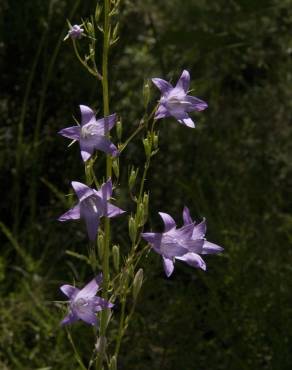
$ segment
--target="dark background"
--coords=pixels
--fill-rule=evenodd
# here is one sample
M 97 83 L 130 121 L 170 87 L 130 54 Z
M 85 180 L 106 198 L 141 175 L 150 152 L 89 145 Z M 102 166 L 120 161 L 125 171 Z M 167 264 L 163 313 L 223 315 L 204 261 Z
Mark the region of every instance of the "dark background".
M 175 82 L 184 67 L 190 71 L 193 94 L 207 101 L 210 108 L 195 116 L 198 125 L 195 130 L 188 129 L 169 119 L 160 122 L 160 151 L 154 160 L 147 186 L 152 192 L 150 212 L 153 229 L 161 227 L 157 211 L 169 212 L 179 223 L 183 206 L 188 205 L 195 219 L 207 218 L 209 240 L 225 247 L 221 256 L 206 256 L 208 272 L 200 272 L 178 262 L 173 277 L 165 279 L 159 256 L 151 252 L 144 265 L 147 279 L 122 349 L 120 369 L 146 370 L 225 370 L 258 369 L 287 370 L 292 368 L 291 260 L 292 221 L 291 210 L 292 134 L 291 129 L 292 87 L 292 0 L 165 0 L 123 1 L 120 17 L 120 41 L 111 53 L 110 71 L 111 109 L 123 117 L 125 136 L 132 131 L 143 111 L 142 84 L 148 77 L 161 77 Z M 91 277 L 90 267 L 65 253 L 66 249 L 83 254 L 87 239 L 84 228 L 78 223 L 58 224 L 55 219 L 68 208 L 70 180 L 85 180 L 78 144 L 66 149 L 68 141 L 56 134 L 58 130 L 73 123 L 72 114 L 78 115 L 78 104 L 87 104 L 98 110 L 102 108 L 100 87 L 77 62 L 70 42 L 61 42 L 67 32 L 66 17 L 76 24 L 93 12 L 96 1 L 2 0 L 0 4 L 0 59 L 1 81 L 0 97 L 1 233 L 0 280 L 1 285 L 0 316 L 0 369 L 73 369 L 77 367 L 66 333 L 58 324 L 64 313 L 51 301 L 64 299 L 58 291 L 61 282 L 86 281 Z M 121 188 L 125 189 L 129 162 L 142 166 L 143 151 L 138 138 L 121 159 Z M 91 354 L 93 337 L 90 328 L 80 323 L 71 328 L 84 360 Z M 113 240 L 119 240 L 125 232 L 127 220 L 115 221 Z M 119 204 L 128 209 L 126 193 L 122 190 Z M 95 169 L 98 176 L 103 177 L 103 163 Z M 153 102 L 160 97 L 152 87 Z

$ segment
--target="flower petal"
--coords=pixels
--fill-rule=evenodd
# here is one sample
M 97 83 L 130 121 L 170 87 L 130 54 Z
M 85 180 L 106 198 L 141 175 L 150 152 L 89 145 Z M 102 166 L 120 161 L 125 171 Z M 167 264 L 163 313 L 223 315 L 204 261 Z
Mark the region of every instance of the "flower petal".
M 99 222 L 100 217 L 99 216 L 97 213 L 92 211 L 93 212 L 88 211 L 83 217 L 85 221 L 87 229 L 88 236 L 91 241 L 94 241 L 96 238 L 98 230 Z
M 106 204 L 106 209 L 105 216 L 109 218 L 116 217 L 126 212 L 126 211 L 123 210 L 109 203 Z
M 182 88 L 186 94 L 189 89 L 190 79 L 190 75 L 188 71 L 186 70 L 184 70 L 181 75 L 176 85 L 176 88 Z
M 201 111 L 205 110 L 208 106 L 208 104 L 204 101 L 196 97 L 190 96 L 186 96 L 186 100 L 191 103 L 191 105 L 189 109 L 188 107 L 188 111 L 193 111 L 193 110 L 197 111 Z
M 187 118 L 178 119 L 178 122 L 186 126 L 191 128 L 195 128 L 195 124 L 193 120 L 189 117 L 185 117 Z
M 185 262 L 191 266 L 196 268 L 200 268 L 205 271 L 206 269 L 206 265 L 204 261 L 198 254 L 194 253 L 188 253 L 180 257 L 177 257 L 177 259 Z
M 162 237 L 161 243 L 158 248 L 154 247 L 154 250 L 165 257 L 170 259 L 175 257 L 184 255 L 184 254 L 188 253 L 188 249 L 181 244 L 183 243 L 178 242 L 174 235 L 170 234 L 171 232 L 169 233 L 164 233 Z
M 103 183 L 98 191 L 94 191 L 96 195 L 100 197 L 103 201 L 106 201 L 110 199 L 112 195 L 113 190 L 112 187 L 112 182 L 111 178 L 109 178 L 106 183 Z
M 78 320 L 79 319 L 78 316 L 71 311 L 70 311 L 68 315 L 62 320 L 60 324 L 63 326 L 64 325 L 71 324 Z
M 97 131 L 96 131 L 99 135 L 104 136 L 113 128 L 116 122 L 117 116 L 115 113 L 113 114 L 108 116 L 104 118 L 99 119 L 96 121 Z
M 172 260 L 168 258 L 163 257 L 163 265 L 165 273 L 168 276 L 166 277 L 170 277 L 174 270 L 174 264 Z
M 188 239 L 190 240 L 186 240 L 182 243 L 185 248 L 190 252 L 197 253 L 202 253 L 203 249 L 203 247 L 205 240 L 203 239 L 194 239 L 196 240 Z
M 78 204 L 69 210 L 58 218 L 58 221 L 64 222 L 64 221 L 80 219 L 80 207 L 79 202 Z
M 90 140 L 83 139 L 81 138 L 80 142 L 80 146 L 81 154 L 83 161 L 85 162 L 92 156 L 95 146 L 93 142 L 92 144 L 92 140 L 88 141 Z
M 142 233 L 141 236 L 150 244 L 154 247 L 158 249 L 161 243 L 162 238 L 162 234 L 160 233 L 153 233 L 149 232 L 147 233 Z
M 80 138 L 80 126 L 75 126 L 71 127 L 65 128 L 59 131 L 58 134 L 59 134 L 65 137 L 75 140 L 79 140 Z
M 189 208 L 185 206 L 183 210 L 183 215 L 184 225 L 188 225 L 193 223 L 192 218 L 191 219 Z
M 180 228 L 175 230 L 175 233 L 177 238 L 190 239 L 192 238 L 193 230 L 195 225 L 193 223 L 184 226 Z
M 95 309 L 95 312 L 101 311 L 101 310 L 114 307 L 114 304 L 113 304 L 106 300 L 100 297 L 94 297 L 93 300 L 95 306 L 94 311 Z
M 82 126 L 94 120 L 95 122 L 95 114 L 93 110 L 89 107 L 84 105 L 80 105 L 81 119 L 81 126 Z
M 76 297 L 77 293 L 78 295 L 79 289 L 73 286 L 67 284 L 60 286 L 60 289 L 70 300 L 74 298 L 75 295 Z
M 94 297 L 99 290 L 101 289 L 101 285 L 103 280 L 103 276 L 101 272 L 81 289 L 76 297 L 76 299 L 83 298 L 87 298 Z
M 152 81 L 161 92 L 163 94 L 168 93 L 170 89 L 174 88 L 173 87 L 170 83 L 162 79 L 158 78 L 152 78 Z
M 204 218 L 203 221 L 198 224 L 195 225 L 193 231 L 192 235 L 192 239 L 203 239 L 205 237 L 206 231 L 206 221 Z
M 87 306 L 89 307 L 82 307 L 82 310 L 76 310 L 76 313 L 80 319 L 89 324 L 95 326 L 97 325 L 97 318 L 95 313 L 92 309 L 91 305 Z
M 204 241 L 203 249 L 202 250 L 202 254 L 216 254 L 221 252 L 225 249 L 221 247 L 220 246 L 210 242 L 206 241 Z
M 159 119 L 163 118 L 171 116 L 170 115 L 170 114 L 166 107 L 161 104 L 160 104 L 158 108 L 155 113 L 155 119 Z
M 94 148 L 98 150 L 102 151 L 113 156 L 114 157 L 118 155 L 119 153 L 117 148 L 110 140 L 103 136 L 95 136 L 96 139 L 94 143 Z
M 80 201 L 84 200 L 84 199 L 93 194 L 94 194 L 93 189 L 92 189 L 86 185 L 82 183 L 76 181 L 72 181 L 71 184 L 76 194 Z
M 167 232 L 172 229 L 176 227 L 176 224 L 174 220 L 169 214 L 161 212 L 159 212 L 159 214 L 162 219 L 164 223 L 165 228 L 164 232 Z

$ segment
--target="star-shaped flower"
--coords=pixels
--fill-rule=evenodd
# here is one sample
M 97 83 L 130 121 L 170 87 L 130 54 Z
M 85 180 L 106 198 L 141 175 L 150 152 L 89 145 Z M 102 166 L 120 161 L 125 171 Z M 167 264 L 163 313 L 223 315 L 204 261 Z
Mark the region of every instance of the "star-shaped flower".
M 159 213 L 163 220 L 165 225 L 165 229 L 163 233 L 142 233 L 142 237 L 150 244 L 156 252 L 162 255 L 164 268 L 165 272 L 168 277 L 174 272 L 174 264 L 176 259 L 185 262 L 193 267 L 200 268 L 206 271 L 206 264 L 199 254 L 216 254 L 222 252 L 223 248 L 213 243 L 208 242 L 205 238 L 206 228 L 206 222 L 204 219 L 201 223 L 197 224 L 191 219 L 190 213 L 188 208 L 184 206 L 183 214 L 184 226 L 178 229 L 176 228 L 176 224 L 171 216 L 165 213 Z
M 69 37 L 73 39 L 79 39 L 83 36 L 84 30 L 81 26 L 77 25 L 72 25 L 74 26 L 71 26 L 68 32 L 68 33 L 64 39 L 64 41 L 68 39 Z
M 172 217 L 166 213 L 158 212 L 164 222 L 165 228 L 163 233 L 142 233 L 141 236 L 153 247 L 154 251 L 161 255 L 163 259 L 163 264 L 165 272 L 168 277 L 173 273 L 175 258 L 183 261 L 194 267 L 199 267 L 204 269 L 204 264 L 198 253 L 202 252 L 204 241 L 204 239 L 192 239 L 194 224 L 186 225 L 180 228 L 176 228 L 176 224 Z M 199 257 L 191 256 L 189 254 L 193 254 Z
M 92 280 L 81 290 L 73 286 L 69 285 L 62 285 L 60 289 L 69 299 L 69 312 L 67 316 L 62 320 L 61 325 L 71 324 L 80 319 L 87 323 L 91 325 L 97 325 L 97 320 L 96 313 L 104 309 L 113 307 L 113 304 L 98 296 L 95 294 L 101 289 L 100 286 L 102 283 L 102 274 L 100 274 Z
M 91 156 L 95 149 L 102 151 L 113 156 L 117 156 L 118 152 L 117 147 L 105 136 L 116 123 L 116 114 L 113 114 L 104 118 L 96 120 L 95 115 L 92 109 L 84 105 L 80 105 L 81 117 L 81 126 L 75 126 L 62 129 L 58 133 L 63 136 L 71 139 L 79 141 L 80 145 L 81 154 L 83 161 L 87 161 Z
M 152 78 L 152 82 L 158 87 L 162 94 L 160 99 L 158 108 L 155 115 L 155 119 L 158 119 L 166 117 L 172 116 L 178 120 L 178 122 L 194 129 L 195 124 L 191 118 L 189 117 L 188 113 L 194 111 L 201 111 L 207 108 L 207 103 L 195 97 L 188 95 L 189 86 L 190 80 L 190 75 L 188 71 L 184 70 L 182 74 L 175 87 L 174 87 L 168 82 L 162 79 L 158 78 Z
M 118 216 L 125 212 L 121 209 L 113 205 L 108 202 L 112 195 L 112 182 L 110 178 L 107 182 L 102 185 L 99 191 L 93 189 L 82 183 L 74 181 L 71 184 L 79 200 L 77 204 L 72 208 L 57 219 L 62 222 L 64 221 L 80 219 L 81 218 L 85 220 L 88 234 L 90 240 L 95 240 L 97 234 L 100 218 L 104 216 L 110 218 Z

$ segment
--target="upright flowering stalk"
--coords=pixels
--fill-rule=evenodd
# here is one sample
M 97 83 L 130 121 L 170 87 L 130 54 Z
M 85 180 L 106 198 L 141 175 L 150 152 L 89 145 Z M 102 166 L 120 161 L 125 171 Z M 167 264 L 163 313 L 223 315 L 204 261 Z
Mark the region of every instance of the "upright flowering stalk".
M 159 78 L 152 78 L 153 83 L 161 90 L 161 97 L 157 106 L 149 113 L 150 88 L 147 82 L 144 87 L 144 100 L 145 112 L 138 125 L 130 136 L 122 143 L 122 124 L 115 113 L 110 115 L 108 76 L 108 64 L 109 48 L 117 42 L 118 23 L 114 24 L 114 15 L 118 13 L 119 0 L 103 0 L 103 7 L 96 5 L 95 18 L 82 22 L 82 26 L 71 26 L 66 37 L 71 39 L 76 56 L 82 65 L 101 85 L 103 100 L 103 117 L 97 119 L 94 111 L 89 106 L 80 105 L 81 120 L 80 124 L 60 129 L 59 134 L 79 143 L 85 170 L 85 181 L 71 181 L 78 200 L 75 205 L 58 218 L 60 222 L 82 219 L 85 223 L 89 240 L 89 259 L 81 252 L 75 255 L 89 261 L 95 276 L 97 268 L 103 271 L 81 289 L 71 285 L 62 285 L 60 289 L 67 296 L 68 312 L 61 325 L 68 325 L 80 320 L 95 327 L 96 339 L 91 359 L 88 365 L 83 363 L 79 355 L 76 359 L 83 369 L 91 368 L 94 362 L 97 370 L 117 370 L 117 363 L 122 341 L 135 308 L 144 277 L 143 269 L 139 268 L 140 259 L 151 249 L 161 256 L 165 273 L 169 277 L 173 272 L 176 261 L 182 261 L 193 267 L 206 270 L 206 265 L 201 255 L 219 253 L 223 249 L 215 244 L 209 242 L 205 239 L 206 227 L 205 220 L 198 224 L 192 221 L 188 208 L 184 208 L 183 214 L 184 226 L 178 227 L 172 217 L 166 213 L 159 213 L 164 223 L 164 231 L 159 233 L 155 232 L 144 232 L 144 226 L 148 219 L 150 194 L 149 189 L 145 191 L 145 185 L 152 157 L 158 153 L 158 132 L 155 127 L 160 119 L 172 116 L 180 123 L 192 128 L 196 126 L 188 114 L 194 111 L 202 111 L 207 107 L 207 103 L 195 97 L 189 95 L 190 74 L 185 69 L 175 86 Z M 117 235 L 111 235 L 110 219 L 125 213 L 122 209 L 112 204 L 113 188 L 119 187 L 119 158 L 128 145 L 140 132 L 145 155 L 145 162 L 142 171 L 138 173 L 138 168 L 130 167 L 128 183 L 129 198 L 133 203 L 132 212 L 128 217 L 129 239 L 121 249 L 118 244 L 112 245 L 112 239 L 116 239 Z M 96 43 L 96 34 L 99 30 L 103 35 L 102 59 L 99 64 L 95 54 Z M 105 155 L 105 170 L 96 174 L 94 162 Z M 90 54 L 83 57 L 78 46 L 82 42 L 89 43 Z M 115 140 L 110 138 L 110 131 L 116 124 L 118 144 L 114 144 Z M 108 325 L 114 326 L 114 337 L 110 338 Z M 109 339 L 113 342 L 110 348 L 114 348 L 113 353 L 109 353 L 107 346 Z M 102 287 L 102 297 L 95 295 Z M 74 339 L 69 337 L 75 351 Z M 94 155 L 96 150 L 100 152 L 98 156 Z M 102 23 L 99 18 L 102 13 L 103 17 Z M 111 320 L 113 314 L 116 320 Z
M 104 0 L 104 10 L 103 31 L 104 35 L 103 40 L 102 65 L 102 82 L 103 104 L 103 111 L 104 117 L 108 116 L 110 111 L 109 106 L 109 98 L 108 75 L 108 65 L 110 34 L 110 18 L 111 4 L 110 0 Z M 107 300 L 110 275 L 109 265 L 110 231 L 110 219 L 106 217 L 104 231 L 105 235 L 104 240 L 103 261 L 102 266 L 104 277 L 104 283 L 103 298 Z M 108 314 L 106 310 L 101 313 L 100 337 L 103 339 L 106 334 L 107 322 Z M 107 178 L 111 178 L 112 172 L 112 159 L 110 155 L 106 155 L 106 174 Z M 102 370 L 105 353 L 105 349 L 102 348 L 97 358 L 97 369 Z M 105 135 L 108 140 L 109 138 L 109 127 L 105 127 Z

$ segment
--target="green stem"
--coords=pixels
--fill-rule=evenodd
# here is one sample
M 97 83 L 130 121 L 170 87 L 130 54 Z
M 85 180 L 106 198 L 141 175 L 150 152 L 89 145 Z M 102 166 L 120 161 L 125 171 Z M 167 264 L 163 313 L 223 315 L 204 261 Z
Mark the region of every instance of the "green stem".
M 110 21 L 109 17 L 110 9 L 110 0 L 104 0 L 104 28 L 103 26 L 104 34 L 103 44 L 102 65 L 102 78 L 103 100 L 103 111 L 104 117 L 109 115 L 109 98 L 108 75 L 108 59 L 109 51 L 110 29 Z M 105 219 L 104 234 L 104 238 L 103 269 L 103 293 L 102 295 L 104 299 L 108 299 L 108 290 L 110 274 L 109 271 L 109 255 L 110 233 L 110 219 L 106 217 Z M 100 329 L 99 333 L 100 337 L 105 337 L 106 331 L 108 314 L 108 310 L 103 310 L 101 313 L 100 325 Z M 106 175 L 107 179 L 111 177 L 112 173 L 112 159 L 110 155 L 107 155 L 106 160 Z M 97 370 L 101 370 L 103 365 L 104 356 L 105 354 L 103 349 L 99 354 L 97 358 Z M 106 128 L 106 135 L 109 139 L 109 132 Z
M 121 313 L 119 327 L 118 333 L 115 350 L 115 355 L 117 359 L 119 352 L 121 344 L 122 339 L 124 334 L 124 326 L 125 316 L 126 300 L 126 296 L 124 296 L 122 302 Z
M 150 114 L 145 120 L 145 122 L 143 119 L 141 120 L 139 125 L 136 130 L 132 133 L 128 139 L 124 142 L 119 150 L 120 153 L 126 148 L 129 143 L 143 128 L 148 126 L 148 123 L 154 115 L 157 109 L 158 105 L 157 104 Z
M 147 173 L 150 166 L 151 158 L 152 155 L 151 154 L 147 156 L 143 174 L 140 186 L 138 202 L 137 203 L 137 208 L 142 198 L 143 193 L 144 189 L 144 186 L 146 178 Z M 151 135 L 153 134 L 154 130 L 155 123 L 158 122 L 154 119 L 152 123 L 151 130 Z
M 67 330 L 67 334 L 69 341 L 71 344 L 74 351 L 76 361 L 77 361 L 79 365 L 82 370 L 87 370 L 86 366 L 84 365 L 80 356 L 78 352 L 72 337 L 69 331 L 70 330 Z
M 119 150 L 119 153 L 123 153 L 122 152 L 133 138 L 144 128 L 144 125 L 142 124 L 140 124 L 137 128 L 125 142 L 124 142 Z
M 99 72 L 98 73 L 96 66 L 95 69 L 94 69 L 89 66 L 88 65 L 81 57 L 77 47 L 76 42 L 75 40 L 71 40 L 73 41 L 73 46 L 75 54 L 80 63 L 88 70 L 88 72 L 92 74 L 92 75 L 100 80 L 102 80 L 102 77 Z

